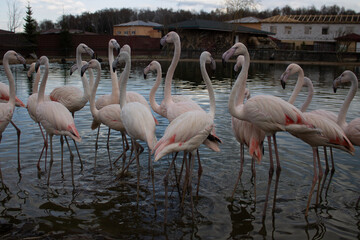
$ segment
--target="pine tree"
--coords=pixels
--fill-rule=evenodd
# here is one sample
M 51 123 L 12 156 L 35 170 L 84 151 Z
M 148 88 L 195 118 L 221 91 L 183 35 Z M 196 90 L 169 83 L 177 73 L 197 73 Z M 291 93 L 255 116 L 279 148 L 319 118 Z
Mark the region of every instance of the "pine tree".
M 26 7 L 27 11 L 26 12 L 26 17 L 23 19 L 25 20 L 24 29 L 25 34 L 30 43 L 35 44 L 36 44 L 36 29 L 37 23 L 35 19 L 32 16 L 33 13 L 30 4 L 29 0 L 28 2 L 28 4 Z

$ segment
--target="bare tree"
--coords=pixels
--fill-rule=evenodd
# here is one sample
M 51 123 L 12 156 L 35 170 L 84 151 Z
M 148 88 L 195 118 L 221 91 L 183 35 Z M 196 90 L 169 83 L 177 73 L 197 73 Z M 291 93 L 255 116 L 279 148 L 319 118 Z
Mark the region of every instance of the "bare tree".
M 21 5 L 18 0 L 7 0 L 8 12 L 8 30 L 14 32 L 22 25 L 21 23 L 22 19 L 21 17 L 22 13 L 21 9 Z
M 248 10 L 252 10 L 256 9 L 257 1 L 258 0 L 225 0 L 225 6 L 228 13 L 235 13 L 241 11 Z

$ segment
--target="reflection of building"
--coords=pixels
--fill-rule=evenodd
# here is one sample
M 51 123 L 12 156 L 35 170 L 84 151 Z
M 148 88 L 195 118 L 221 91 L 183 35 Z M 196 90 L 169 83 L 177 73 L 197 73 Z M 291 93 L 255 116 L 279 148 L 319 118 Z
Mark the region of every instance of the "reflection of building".
M 161 32 L 157 30 L 154 30 L 154 27 L 161 27 L 162 25 L 157 23 L 151 22 L 146 22 L 139 20 L 135 21 L 119 24 L 113 26 L 113 33 L 114 35 L 125 36 L 148 36 L 152 38 L 161 38 Z
M 336 38 L 353 33 L 360 34 L 360 15 L 290 15 L 284 16 L 278 15 L 265 19 L 261 20 L 261 29 L 264 31 L 268 31 L 274 33 L 274 38 L 281 40 L 281 48 L 290 49 L 306 50 L 325 51 L 336 51 Z

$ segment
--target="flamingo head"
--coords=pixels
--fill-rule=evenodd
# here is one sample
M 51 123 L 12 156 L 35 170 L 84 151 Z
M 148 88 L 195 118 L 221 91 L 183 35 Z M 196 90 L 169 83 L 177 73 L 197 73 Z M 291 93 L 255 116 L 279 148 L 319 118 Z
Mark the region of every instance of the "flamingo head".
M 156 71 L 161 74 L 162 70 L 161 71 L 161 66 L 159 62 L 155 60 L 154 60 L 145 68 L 144 69 L 144 79 L 146 79 L 146 75 L 150 72 L 152 72 Z
M 165 45 L 167 43 L 173 43 L 178 40 L 179 41 L 180 41 L 180 37 L 179 36 L 176 32 L 172 31 L 166 34 L 166 35 L 162 37 L 160 41 L 161 47 Z
M 248 52 L 247 48 L 246 47 L 243 43 L 239 42 L 237 43 L 236 43 L 229 49 L 225 52 L 223 53 L 222 58 L 223 65 L 225 65 L 225 63 L 229 61 L 229 59 L 233 56 L 243 55 Z
M 131 54 L 131 48 L 128 44 L 124 44 L 126 45 L 123 45 L 123 47 L 121 47 L 119 54 L 122 52 L 127 52 L 130 56 Z
M 204 61 L 206 64 L 210 64 L 212 70 L 215 70 L 216 68 L 216 63 L 209 52 L 207 51 L 203 51 L 200 57 L 200 61 Z
M 31 82 L 32 77 L 32 73 L 35 72 L 35 68 L 36 62 L 33 62 L 30 66 L 28 70 L 27 75 L 28 78 Z
M 86 64 L 82 66 L 81 71 L 81 76 L 83 76 L 86 70 L 90 68 L 95 69 L 95 68 L 97 69 L 101 69 L 101 65 L 99 61 L 95 59 L 90 60 L 87 64 Z
M 82 53 L 86 53 L 87 54 L 93 59 L 96 57 L 95 52 L 89 47 L 85 44 L 84 43 L 80 43 L 77 48 L 77 51 L 82 54 Z
M 356 75 L 351 71 L 349 70 L 345 70 L 342 74 L 333 81 L 333 89 L 335 94 L 339 85 L 346 83 L 351 82 L 352 79 L 357 79 Z M 356 83 L 358 82 L 356 81 L 355 81 Z
M 116 39 L 110 39 L 109 41 L 109 45 L 110 49 L 114 49 L 116 50 L 116 54 L 119 54 L 120 52 L 120 46 Z
M 130 56 L 128 52 L 126 51 L 120 51 L 120 53 L 117 57 L 113 62 L 112 64 L 113 72 L 115 72 L 121 62 L 129 61 L 130 60 Z
M 8 59 L 11 61 L 20 62 L 22 64 L 23 64 L 25 70 L 26 68 L 26 61 L 22 55 L 12 50 L 8 50 L 10 51 L 7 51 L 4 55 L 3 59 L 7 58 Z
M 244 65 L 245 61 L 245 57 L 243 55 L 239 55 L 237 58 L 236 63 L 234 66 L 234 71 L 237 72 L 239 71 L 240 67 L 242 67 Z
M 37 61 L 35 65 L 35 72 L 38 72 L 40 65 L 44 65 L 49 63 L 49 58 L 48 60 L 47 56 L 41 56 Z

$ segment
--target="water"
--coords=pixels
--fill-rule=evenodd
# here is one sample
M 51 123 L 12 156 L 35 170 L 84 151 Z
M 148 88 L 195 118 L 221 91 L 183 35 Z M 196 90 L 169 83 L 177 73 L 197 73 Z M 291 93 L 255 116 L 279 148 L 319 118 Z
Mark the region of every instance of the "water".
M 94 145 L 96 132 L 90 129 L 92 118 L 88 104 L 80 111 L 75 114 L 75 123 L 82 137 L 79 147 L 84 166 L 82 172 L 75 151 L 74 168 L 75 188 L 71 182 L 71 172 L 68 149 L 64 155 L 64 176 L 60 171 L 60 146 L 58 137 L 54 137 L 54 162 L 49 187 L 46 183 L 47 175 L 43 159 L 41 163 L 42 172 L 38 173 L 36 165 L 42 145 L 42 138 L 37 125 L 33 122 L 24 108 L 16 108 L 13 120 L 21 130 L 21 175 L 17 170 L 16 132 L 10 124 L 5 131 L 0 146 L 1 151 L 0 162 L 5 183 L 8 188 L 0 190 L 0 235 L 6 239 L 31 237 L 54 238 L 156 239 L 250 239 L 269 238 L 282 239 L 286 238 L 299 239 L 355 239 L 360 237 L 360 209 L 356 204 L 360 195 L 360 154 L 357 146 L 355 156 L 334 149 L 336 168 L 335 174 L 327 174 L 321 193 L 319 205 L 315 208 L 315 191 L 307 220 L 304 215 L 313 174 L 312 163 L 312 150 L 308 145 L 286 133 L 277 134 L 282 171 L 279 178 L 275 209 L 273 210 L 275 175 L 272 180 L 266 217 L 262 222 L 262 215 L 268 181 L 269 160 L 266 148 L 262 164 L 256 164 L 256 185 L 251 178 L 250 158 L 246 149 L 244 172 L 232 203 L 230 198 L 239 170 L 239 145 L 232 134 L 230 117 L 227 107 L 227 102 L 234 79 L 231 63 L 224 69 L 218 61 L 217 71 L 211 76 L 216 98 L 216 112 L 215 121 L 217 134 L 223 141 L 220 153 L 215 153 L 201 146 L 200 151 L 203 168 L 198 199 L 194 198 L 195 202 L 194 221 L 191 213 L 190 198 L 186 196 L 183 210 L 181 208 L 173 170 L 170 176 L 168 225 L 164 228 L 164 191 L 163 178 L 171 160 L 171 155 L 154 163 L 157 212 L 153 207 L 152 189 L 147 164 L 148 152 L 146 147 L 140 159 L 141 167 L 140 198 L 138 207 L 136 203 L 136 165 L 132 165 L 126 178 L 116 181 L 116 175 L 121 167 L 121 162 L 110 168 L 106 145 L 107 128 L 101 127 L 97 165 L 94 169 Z M 344 70 L 349 69 L 359 73 L 359 69 L 352 66 L 338 67 L 311 64 L 303 66 L 306 74 L 314 81 L 315 93 L 309 110 L 321 108 L 337 112 L 348 90 L 348 86 L 339 89 L 335 95 L 332 91 L 331 81 Z M 288 65 L 276 64 L 252 63 L 248 83 L 252 96 L 259 94 L 271 94 L 288 100 L 297 77 L 288 83 L 286 90 L 282 90 L 278 78 Z M 208 94 L 200 75 L 198 62 L 183 62 L 177 67 L 172 93 L 189 95 L 205 109 L 209 109 Z M 147 98 L 155 79 L 151 73 L 145 81 L 142 77 L 142 70 L 149 62 L 134 62 L 127 89 L 141 93 Z M 50 73 L 46 93 L 55 87 L 66 84 L 82 86 L 77 74 L 69 76 L 69 65 L 54 64 L 50 64 Z M 17 95 L 25 104 L 31 91 L 31 85 L 20 65 L 12 67 L 15 72 Z M 122 151 L 120 133 L 113 131 L 110 138 L 110 151 L 112 162 Z M 103 78 L 98 89 L 98 95 L 110 93 L 110 75 L 107 67 L 104 63 L 102 72 Z M 348 121 L 360 116 L 359 94 L 358 93 L 350 107 L 347 117 Z M 159 139 L 167 125 L 167 120 L 156 114 L 159 123 L 156 132 Z M 307 90 L 303 90 L 296 103 L 298 107 L 305 99 Z M 193 182 L 195 198 L 198 166 L 196 162 Z M 158 103 L 163 97 L 163 84 L 156 95 Z M 8 83 L 1 65 L 0 70 L 0 81 Z M 162 62 L 164 70 L 168 69 L 169 63 Z M 177 160 L 177 168 L 179 172 L 181 160 Z M 323 160 L 322 149 L 320 155 Z

